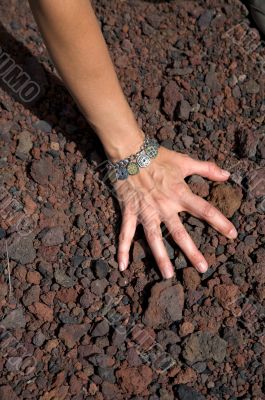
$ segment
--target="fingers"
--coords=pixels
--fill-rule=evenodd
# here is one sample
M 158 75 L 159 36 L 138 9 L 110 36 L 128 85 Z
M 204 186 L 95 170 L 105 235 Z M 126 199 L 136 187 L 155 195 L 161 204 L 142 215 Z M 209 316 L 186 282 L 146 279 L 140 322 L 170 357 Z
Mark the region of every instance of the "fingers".
M 123 271 L 127 268 L 129 259 L 129 252 L 131 245 L 132 240 L 134 236 L 137 224 L 137 217 L 135 214 L 131 213 L 124 213 L 120 232 L 119 236 L 118 255 L 118 262 L 119 268 L 122 272 Z
M 190 158 L 188 159 L 186 163 L 186 176 L 188 176 L 194 174 L 200 175 L 214 181 L 224 181 L 228 179 L 230 175 L 228 171 L 221 169 L 218 165 L 213 162 L 207 161 L 201 161 Z
M 198 271 L 202 273 L 206 272 L 208 265 L 207 261 L 205 259 L 202 254 L 198 249 L 190 236 L 184 227 L 181 221 L 177 215 L 174 215 L 172 218 L 164 219 L 163 220 L 167 227 L 170 233 L 174 240 L 186 255 L 193 265 Z
M 163 241 L 161 232 L 160 223 L 158 222 L 150 222 L 147 224 L 143 224 L 145 235 L 154 257 L 164 279 L 168 279 L 174 277 L 174 269 L 170 260 Z
M 185 200 L 184 198 L 182 202 L 186 212 L 187 211 L 196 217 L 206 220 L 211 226 L 222 234 L 230 239 L 235 239 L 237 236 L 237 232 L 233 224 L 216 208 L 208 202 L 200 197 L 194 194 L 191 191 L 186 193 Z

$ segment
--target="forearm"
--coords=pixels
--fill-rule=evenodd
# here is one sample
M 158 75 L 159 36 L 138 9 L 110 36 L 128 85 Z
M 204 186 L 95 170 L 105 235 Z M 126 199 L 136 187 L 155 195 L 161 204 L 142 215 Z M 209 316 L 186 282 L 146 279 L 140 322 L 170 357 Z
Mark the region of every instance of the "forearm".
M 89 0 L 29 0 L 31 8 L 48 50 L 60 75 L 86 118 L 98 135 L 108 156 L 113 160 L 122 158 L 136 151 L 142 142 L 142 133 L 138 126 L 132 111 L 123 93 L 104 39 L 94 12 Z

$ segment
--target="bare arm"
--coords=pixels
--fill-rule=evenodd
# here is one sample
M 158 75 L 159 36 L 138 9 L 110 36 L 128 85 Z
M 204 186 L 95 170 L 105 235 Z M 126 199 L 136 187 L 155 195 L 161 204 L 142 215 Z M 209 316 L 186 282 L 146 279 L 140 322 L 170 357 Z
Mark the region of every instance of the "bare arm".
M 114 160 L 123 158 L 138 150 L 142 142 L 142 134 L 120 86 L 112 61 L 93 9 L 89 0 L 30 0 L 29 2 L 33 13 L 43 37 L 46 45 L 58 71 L 84 115 L 95 130 L 102 142 L 107 155 Z

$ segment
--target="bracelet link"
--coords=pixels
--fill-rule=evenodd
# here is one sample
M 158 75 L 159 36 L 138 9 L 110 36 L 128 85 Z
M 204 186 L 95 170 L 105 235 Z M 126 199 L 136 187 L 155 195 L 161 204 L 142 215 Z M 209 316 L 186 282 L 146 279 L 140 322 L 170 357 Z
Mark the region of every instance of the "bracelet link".
M 145 135 L 144 141 L 137 153 L 133 154 L 126 158 L 122 160 L 118 161 L 114 163 L 110 161 L 108 161 L 110 167 L 114 173 L 111 173 L 111 180 L 113 183 L 118 180 L 123 180 L 127 179 L 129 175 L 134 175 L 140 172 L 140 168 L 144 168 L 148 166 L 152 159 L 156 157 L 158 153 L 159 143 L 155 138 L 151 138 L 147 135 Z

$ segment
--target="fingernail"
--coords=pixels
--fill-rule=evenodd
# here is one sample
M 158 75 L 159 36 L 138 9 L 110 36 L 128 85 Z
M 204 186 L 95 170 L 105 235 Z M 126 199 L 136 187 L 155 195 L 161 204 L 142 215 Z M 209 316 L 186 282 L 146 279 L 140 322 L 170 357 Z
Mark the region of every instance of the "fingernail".
M 203 273 L 207 271 L 208 267 L 208 265 L 206 261 L 204 261 L 200 262 L 197 266 L 198 270 Z
M 222 169 L 221 172 L 223 176 L 228 177 L 230 176 L 230 172 Z
M 173 272 L 168 271 L 170 270 L 166 270 L 162 272 L 162 273 L 164 279 L 169 279 L 173 277 L 175 275 L 171 273 Z
M 119 267 L 120 271 L 124 271 L 126 267 L 125 263 L 124 262 L 120 262 Z
M 237 230 L 234 228 L 232 228 L 229 233 L 228 236 L 229 238 L 234 239 L 237 237 Z

